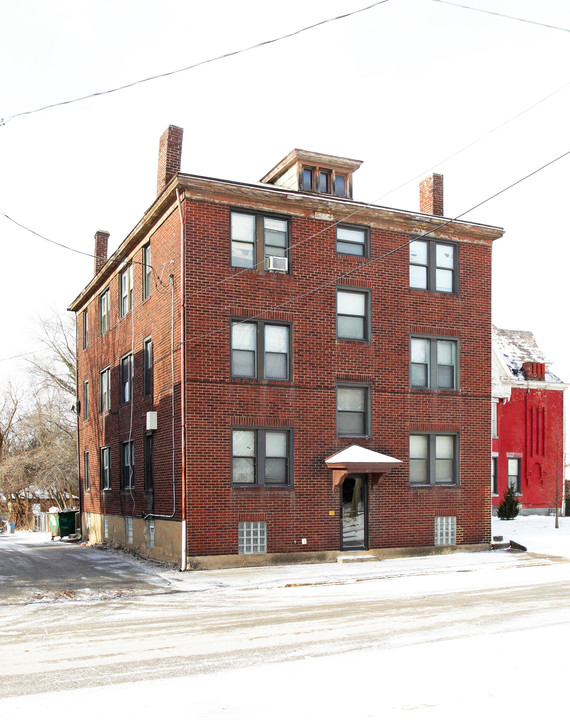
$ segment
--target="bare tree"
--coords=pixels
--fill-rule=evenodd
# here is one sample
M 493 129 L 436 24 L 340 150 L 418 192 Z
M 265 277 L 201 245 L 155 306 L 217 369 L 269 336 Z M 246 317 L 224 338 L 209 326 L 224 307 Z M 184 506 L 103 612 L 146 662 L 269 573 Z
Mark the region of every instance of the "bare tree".
M 58 388 L 69 396 L 75 399 L 76 395 L 76 338 L 74 317 L 70 315 L 63 317 L 54 313 L 48 318 L 41 318 L 38 325 L 38 332 L 36 338 L 41 344 L 43 349 L 41 355 L 35 355 L 29 362 L 31 366 L 31 372 L 36 390 L 41 390 Z

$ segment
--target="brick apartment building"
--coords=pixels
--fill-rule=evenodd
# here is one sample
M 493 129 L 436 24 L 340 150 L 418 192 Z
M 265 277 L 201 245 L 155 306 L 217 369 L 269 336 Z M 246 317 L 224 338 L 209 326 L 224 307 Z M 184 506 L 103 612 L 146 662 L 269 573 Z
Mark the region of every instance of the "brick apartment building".
M 551 370 L 532 333 L 527 331 L 507 330 L 493 327 L 493 360 L 492 479 L 492 502 L 495 509 L 510 484 L 517 493 L 522 514 L 551 512 L 557 506 L 562 507 L 564 496 L 564 392 L 567 387 Z
M 108 260 L 108 233 L 96 233 L 95 277 L 70 306 L 78 318 L 79 433 L 83 527 L 91 541 L 124 544 L 150 557 L 180 563 L 183 569 L 252 563 L 335 559 L 341 551 L 367 551 L 379 555 L 387 549 L 489 543 L 491 497 L 488 472 L 491 405 L 491 250 L 501 228 L 443 219 L 443 176 L 428 177 L 420 186 L 420 212 L 401 211 L 352 200 L 353 176 L 360 161 L 299 150 L 292 151 L 256 185 L 180 173 L 182 130 L 171 125 L 160 140 L 157 199 Z

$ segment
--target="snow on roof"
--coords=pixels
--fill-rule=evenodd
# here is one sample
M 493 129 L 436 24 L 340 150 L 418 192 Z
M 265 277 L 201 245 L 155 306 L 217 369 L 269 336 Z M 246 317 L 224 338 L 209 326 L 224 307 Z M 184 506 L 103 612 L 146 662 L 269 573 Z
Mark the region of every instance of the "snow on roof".
M 355 445 L 353 445 L 345 449 L 326 459 L 325 462 L 340 463 L 401 463 L 401 461 L 392 457 Z
M 549 369 L 550 363 L 539 348 L 532 332 L 528 331 L 503 329 L 493 326 L 493 344 L 497 352 L 503 357 L 504 361 L 514 377 L 520 380 L 527 380 L 521 366 L 525 362 L 544 363 L 546 368 L 545 377 L 545 382 L 562 383 L 562 380 L 552 373 Z

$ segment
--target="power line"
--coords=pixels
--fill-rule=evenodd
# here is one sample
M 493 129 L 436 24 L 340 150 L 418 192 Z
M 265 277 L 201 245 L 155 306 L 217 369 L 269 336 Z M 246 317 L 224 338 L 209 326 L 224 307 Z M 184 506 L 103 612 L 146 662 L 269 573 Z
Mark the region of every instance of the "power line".
M 564 32 L 570 32 L 570 28 L 565 28 L 558 26 L 531 20 L 524 18 L 509 15 L 481 8 L 474 7 L 458 3 L 452 2 L 449 0 L 432 0 L 432 1 L 457 7 L 463 9 L 465 9 L 492 15 L 530 24 L 539 26 Z
M 185 67 L 144 78 L 113 88 L 88 94 L 77 98 L 53 103 L 34 109 L 13 114 L 5 118 L 0 118 L 0 126 L 4 125 L 11 120 L 15 118 L 40 112 L 49 109 L 79 102 L 89 99 L 110 94 L 134 87 L 141 84 L 175 75 L 212 63 L 282 41 L 291 38 L 329 23 L 335 22 L 367 11 L 387 2 L 389 0 L 379 0 L 365 7 L 322 20 L 310 25 L 268 40 L 262 41 L 249 46 L 197 62 Z

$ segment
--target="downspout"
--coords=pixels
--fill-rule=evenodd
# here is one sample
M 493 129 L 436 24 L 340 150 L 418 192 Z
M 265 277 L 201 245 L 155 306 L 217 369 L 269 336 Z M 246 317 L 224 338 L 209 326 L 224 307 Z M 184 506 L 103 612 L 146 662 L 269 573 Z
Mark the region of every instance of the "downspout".
M 185 360 L 185 292 L 186 286 L 185 281 L 186 277 L 185 268 L 185 223 L 181 203 L 179 188 L 177 186 L 176 191 L 180 223 L 180 312 L 181 316 L 180 339 L 181 356 L 180 361 L 181 383 L 181 515 L 182 519 L 181 538 L 181 571 L 185 571 L 187 562 L 187 537 L 186 498 L 187 491 L 186 484 L 186 419 Z

